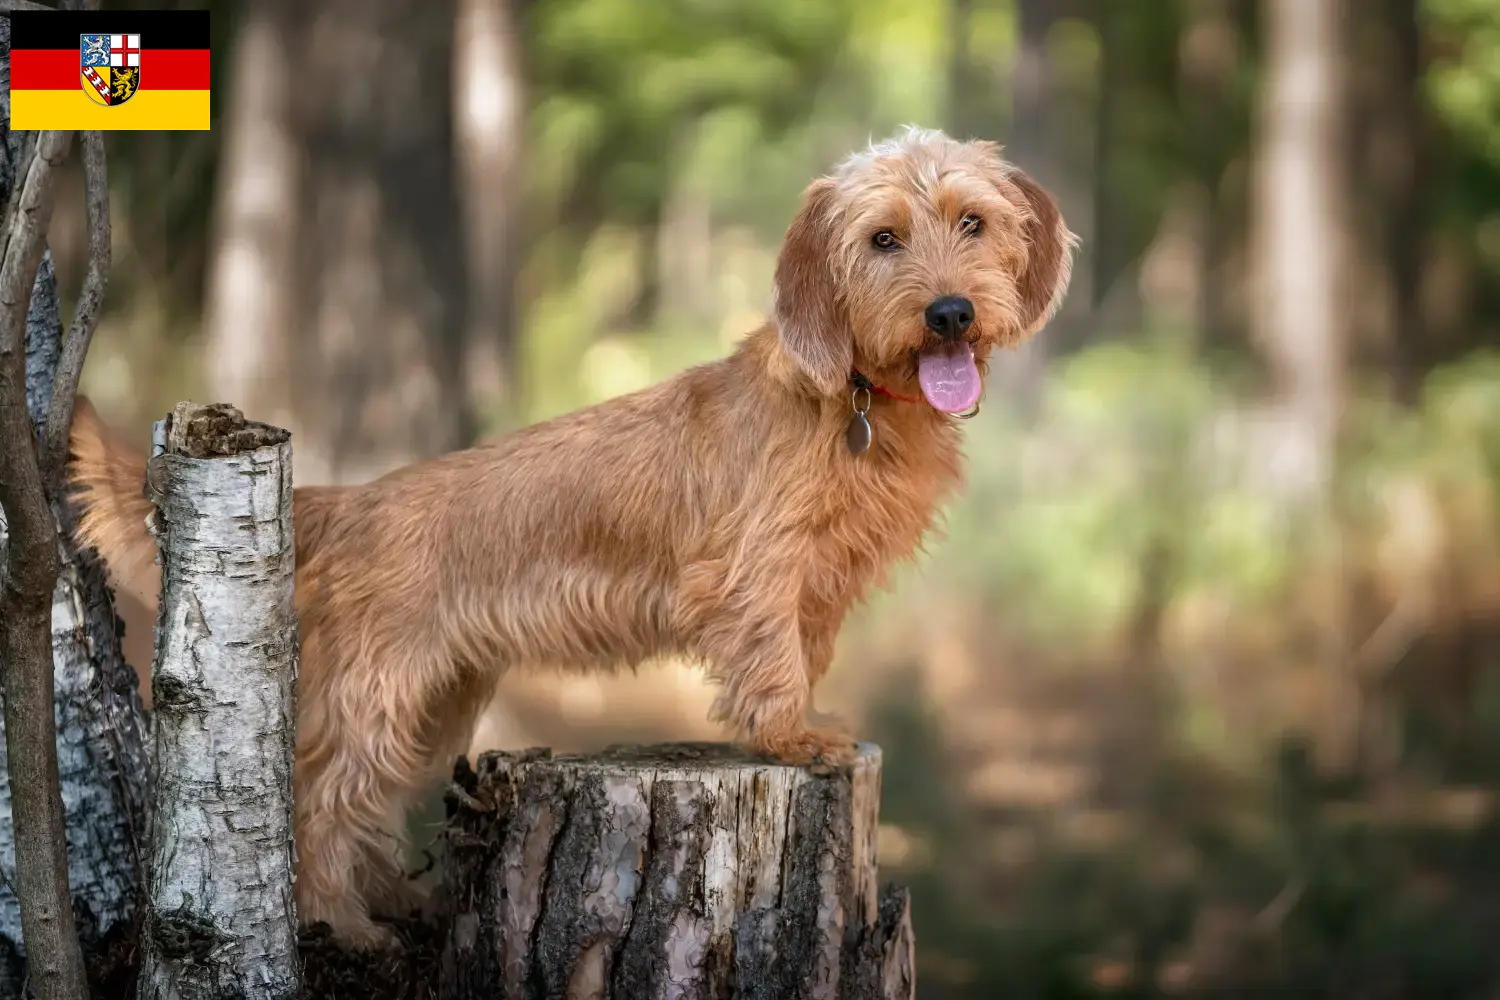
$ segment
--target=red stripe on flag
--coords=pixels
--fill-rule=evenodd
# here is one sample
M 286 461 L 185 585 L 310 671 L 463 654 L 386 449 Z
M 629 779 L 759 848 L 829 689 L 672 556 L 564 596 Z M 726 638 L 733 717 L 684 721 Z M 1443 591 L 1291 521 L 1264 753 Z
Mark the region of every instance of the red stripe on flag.
M 11 90 L 71 90 L 81 86 L 80 52 L 76 49 L 16 49 L 11 52 Z M 140 90 L 207 90 L 210 83 L 210 50 L 148 49 L 141 52 L 141 71 Z

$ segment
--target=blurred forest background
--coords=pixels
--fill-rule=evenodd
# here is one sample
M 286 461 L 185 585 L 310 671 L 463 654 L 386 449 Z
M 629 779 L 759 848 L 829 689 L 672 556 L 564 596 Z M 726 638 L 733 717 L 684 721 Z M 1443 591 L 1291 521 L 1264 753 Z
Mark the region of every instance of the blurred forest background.
M 850 622 L 819 705 L 853 720 L 887 752 L 882 864 L 914 889 L 922 998 L 1300 994 L 1362 998 L 1500 996 L 1500 221 L 1500 1 L 1459 0 L 224 0 L 213 3 L 215 128 L 209 133 L 110 134 L 117 260 L 84 384 L 108 420 L 137 439 L 179 398 L 221 399 L 294 431 L 298 482 L 357 481 L 488 434 L 640 387 L 726 350 L 764 316 L 775 252 L 802 185 L 850 151 L 908 121 L 992 139 L 1057 194 L 1083 245 L 1065 311 L 1031 347 L 1007 358 L 966 435 L 972 484 L 928 556 Z M 478 742 L 584 747 L 609 741 L 714 736 L 698 676 L 672 663 L 621 679 L 509 678 Z M 84 259 L 82 197 L 63 193 L 51 237 L 64 289 L 78 288 Z M 135 662 L 148 661 L 150 622 L 125 602 Z

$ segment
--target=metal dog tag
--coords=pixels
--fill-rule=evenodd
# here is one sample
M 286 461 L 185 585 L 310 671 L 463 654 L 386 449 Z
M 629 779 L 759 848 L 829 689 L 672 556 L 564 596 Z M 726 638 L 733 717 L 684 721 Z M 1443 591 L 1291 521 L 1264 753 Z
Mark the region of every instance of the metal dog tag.
M 872 428 L 866 416 L 873 402 L 873 396 L 869 383 L 861 376 L 856 375 L 855 387 L 851 394 L 851 406 L 853 414 L 846 431 L 846 444 L 852 454 L 859 455 L 867 451 L 872 443 Z M 861 405 L 861 394 L 863 394 L 863 405 Z
M 872 439 L 872 428 L 864 413 L 856 410 L 849 423 L 846 433 L 846 443 L 851 453 L 855 455 L 861 455 L 869 449 Z

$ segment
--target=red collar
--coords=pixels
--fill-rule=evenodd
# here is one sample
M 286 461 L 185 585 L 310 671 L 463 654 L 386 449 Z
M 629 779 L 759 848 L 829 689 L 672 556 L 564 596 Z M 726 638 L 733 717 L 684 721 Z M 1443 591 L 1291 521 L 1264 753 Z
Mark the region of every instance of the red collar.
M 856 369 L 851 369 L 851 383 L 858 389 L 863 389 L 873 394 L 908 403 L 919 403 L 924 401 L 922 396 L 911 396 L 900 394 L 881 386 L 875 384 L 862 373 Z

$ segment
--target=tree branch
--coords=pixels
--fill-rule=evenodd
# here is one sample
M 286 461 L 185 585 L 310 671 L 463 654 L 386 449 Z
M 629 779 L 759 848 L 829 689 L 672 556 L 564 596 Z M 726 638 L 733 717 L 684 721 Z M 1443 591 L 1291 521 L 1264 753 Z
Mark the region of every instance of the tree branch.
M 18 161 L 13 168 L 11 189 L 8 193 L 3 210 L 0 210 L 0 226 L 8 217 L 22 194 L 22 181 L 28 173 L 36 150 L 37 137 L 39 133 L 33 131 L 24 133 L 19 152 Z M 8 156 L 10 151 L 8 147 L 4 152 Z M 4 243 L 0 243 L 2 249 Z M 8 117 L 6 121 L 8 128 Z
M 58 9 L 47 5 L 26 0 L 0 0 L 0 15 L 7 15 L 15 11 L 52 11 Z
M 107 169 L 102 132 L 85 130 L 80 135 L 86 190 L 89 247 L 87 271 L 73 320 L 63 342 L 54 382 L 39 463 L 44 482 L 50 492 L 58 489 L 65 460 L 76 394 L 84 362 L 97 322 L 107 288 L 111 255 L 111 231 Z
M 55 578 L 55 551 L 51 557 L 52 577 L 47 580 L 44 566 L 37 575 L 16 576 L 17 553 L 45 537 L 48 550 L 54 549 L 55 529 L 43 495 L 40 507 L 33 504 L 29 492 L 34 476 L 38 490 L 41 485 L 34 449 L 19 446 L 34 439 L 25 399 L 25 323 L 35 276 L 43 251 L 52 209 L 57 166 L 65 159 L 72 139 L 72 131 L 39 132 L 34 154 L 22 163 L 15 180 L 15 190 L 6 211 L 0 245 L 4 263 L 0 263 L 0 439 L 17 443 L 0 453 L 0 506 L 6 510 L 11 536 L 6 591 L 18 588 L 27 592 L 39 591 L 49 598 Z M 31 570 L 23 556 L 21 569 Z
M 39 1000 L 58 1000 L 87 996 L 87 985 L 69 891 L 64 815 L 59 788 L 53 692 L 51 602 L 58 575 L 57 529 L 43 486 L 25 394 L 25 325 L 30 299 L 52 209 L 56 168 L 68 154 L 72 131 L 47 131 L 38 135 L 35 153 L 14 180 L 21 193 L 12 198 L 4 219 L 3 261 L 0 265 L 0 500 L 9 533 L 5 571 L 0 584 L 0 680 L 3 684 L 7 764 L 11 781 L 18 897 L 29 968 L 28 977 Z

